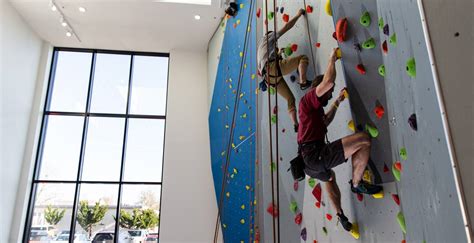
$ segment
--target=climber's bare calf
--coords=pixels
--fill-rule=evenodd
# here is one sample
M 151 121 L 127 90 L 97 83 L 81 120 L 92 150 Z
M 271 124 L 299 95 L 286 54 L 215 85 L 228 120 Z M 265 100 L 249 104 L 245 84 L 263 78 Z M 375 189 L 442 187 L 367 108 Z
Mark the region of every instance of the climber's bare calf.
M 362 178 L 365 169 L 368 163 L 369 158 L 370 154 L 370 150 L 371 142 L 369 136 L 363 132 L 359 132 L 352 135 L 342 138 L 342 144 L 344 151 L 344 156 L 347 160 L 352 156 L 352 178 L 353 176 L 352 182 L 354 187 L 357 187 Z

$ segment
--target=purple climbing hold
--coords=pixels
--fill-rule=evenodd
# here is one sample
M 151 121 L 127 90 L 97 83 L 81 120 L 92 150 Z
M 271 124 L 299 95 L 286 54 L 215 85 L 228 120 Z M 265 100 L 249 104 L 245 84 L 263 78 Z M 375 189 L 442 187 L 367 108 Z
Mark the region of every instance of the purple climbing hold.
M 293 75 L 291 75 L 290 78 L 291 82 L 295 82 L 296 81 L 296 77 Z
M 284 7 L 281 7 L 280 9 L 280 13 L 283 14 L 284 10 Z
M 307 239 L 307 232 L 306 228 L 303 228 L 301 232 L 301 237 L 305 242 Z
M 275 12 L 278 12 L 279 11 L 279 7 L 277 6 L 275 10 Z
M 383 33 L 388 36 L 389 36 L 389 26 L 387 23 L 383 28 Z
M 416 114 L 413 114 L 409 117 L 408 122 L 410 126 L 413 130 L 417 131 L 417 123 Z

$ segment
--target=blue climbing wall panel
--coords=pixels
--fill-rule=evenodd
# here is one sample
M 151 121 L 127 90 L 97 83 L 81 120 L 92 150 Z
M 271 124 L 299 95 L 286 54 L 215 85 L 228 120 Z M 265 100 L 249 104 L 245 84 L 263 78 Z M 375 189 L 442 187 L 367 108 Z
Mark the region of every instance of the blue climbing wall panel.
M 242 0 L 237 2 L 239 10 L 236 16 L 227 20 L 220 28 L 226 28 L 217 73 L 209 117 L 209 124 L 211 147 L 211 163 L 218 207 L 220 204 L 221 226 L 224 242 L 253 242 L 254 205 L 255 163 L 256 158 L 255 137 L 256 111 L 255 107 L 256 95 L 256 40 L 255 29 L 256 21 L 254 16 L 256 15 L 255 1 Z

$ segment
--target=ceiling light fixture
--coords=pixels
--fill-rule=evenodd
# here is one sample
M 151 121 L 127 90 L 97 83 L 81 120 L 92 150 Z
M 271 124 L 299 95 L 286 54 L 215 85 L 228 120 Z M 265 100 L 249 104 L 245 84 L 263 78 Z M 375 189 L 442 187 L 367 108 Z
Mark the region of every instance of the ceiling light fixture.
M 66 34 L 67 37 L 71 37 L 72 35 L 72 33 L 68 31 Z
M 51 7 L 52 12 L 53 11 L 56 11 L 57 9 L 56 5 L 53 4 Z
M 61 24 L 63 27 L 67 27 L 67 23 L 66 22 L 62 22 Z
M 197 20 L 200 20 L 201 18 L 201 16 L 200 15 L 196 15 L 193 17 Z
M 78 7 L 79 11 L 83 13 L 87 11 L 86 10 L 84 7 L 79 7 L 79 9 Z

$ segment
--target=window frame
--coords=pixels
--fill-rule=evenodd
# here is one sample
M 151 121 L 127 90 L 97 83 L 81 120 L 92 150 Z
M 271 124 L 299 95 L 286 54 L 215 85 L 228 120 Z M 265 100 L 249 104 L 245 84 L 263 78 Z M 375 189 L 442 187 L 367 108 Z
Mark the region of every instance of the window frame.
M 70 236 L 75 234 L 77 214 L 77 209 L 79 202 L 81 184 L 113 184 L 118 185 L 118 190 L 117 203 L 115 215 L 116 218 L 114 231 L 114 235 L 118 234 L 120 230 L 120 226 L 118 222 L 121 208 L 123 185 L 151 185 L 160 186 L 160 207 L 158 215 L 160 219 L 158 223 L 158 235 L 160 234 L 161 214 L 161 207 L 163 187 L 164 156 L 165 152 L 166 130 L 166 119 L 168 104 L 169 82 L 170 57 L 169 53 L 161 53 L 109 50 L 101 49 L 93 49 L 62 47 L 54 47 L 49 72 L 44 105 L 42 111 L 42 115 L 38 143 L 34 160 L 33 173 L 31 182 L 29 182 L 30 188 L 26 213 L 26 217 L 24 221 L 24 229 L 22 238 L 22 242 L 29 242 L 36 199 L 37 189 L 40 183 L 59 184 L 74 184 L 75 188 L 70 227 Z M 84 118 L 78 165 L 77 176 L 75 180 L 39 180 L 46 131 L 48 116 L 75 116 Z M 118 181 L 88 181 L 82 180 L 82 173 L 84 166 L 84 156 L 89 120 L 90 117 L 107 117 L 124 118 L 125 120 L 121 155 L 120 176 Z M 124 181 L 124 172 L 126 153 L 128 133 L 129 120 L 134 118 L 145 119 L 164 120 L 164 126 L 161 182 Z M 125 114 L 109 113 L 94 113 L 90 112 L 95 69 L 97 54 L 107 54 L 130 55 L 130 64 L 127 95 L 126 110 Z M 76 52 L 91 53 L 91 66 L 88 83 L 85 112 L 73 112 L 53 111 L 49 110 L 51 102 L 58 57 L 59 52 Z M 130 108 L 132 89 L 134 58 L 136 56 L 166 57 L 168 60 L 165 101 L 166 102 L 164 115 L 130 114 Z M 74 237 L 69 237 L 69 242 L 74 243 Z M 117 243 L 119 237 L 114 237 L 114 242 Z

